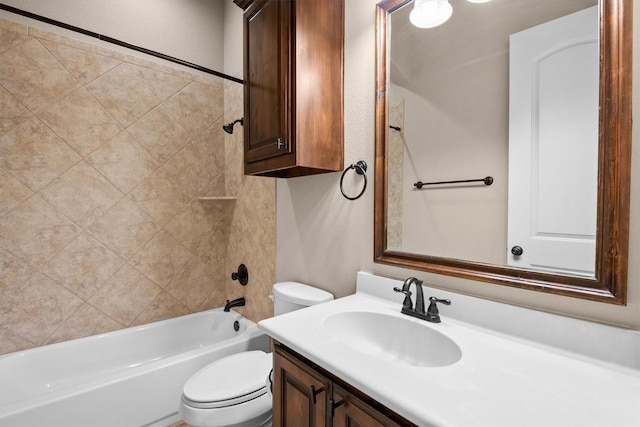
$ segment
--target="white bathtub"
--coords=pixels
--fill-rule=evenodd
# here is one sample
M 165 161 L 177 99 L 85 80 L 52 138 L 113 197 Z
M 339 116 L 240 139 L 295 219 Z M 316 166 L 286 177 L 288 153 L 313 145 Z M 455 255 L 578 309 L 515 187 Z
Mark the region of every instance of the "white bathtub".
M 179 420 L 177 412 L 183 385 L 190 376 L 202 367 L 226 355 L 249 350 L 269 350 L 268 337 L 252 322 L 233 311 L 225 313 L 220 308 L 100 335 L 79 339 L 0 356 L 0 427 L 36 426 L 41 427 L 73 427 L 167 426 Z M 239 322 L 239 331 L 234 330 L 234 321 Z

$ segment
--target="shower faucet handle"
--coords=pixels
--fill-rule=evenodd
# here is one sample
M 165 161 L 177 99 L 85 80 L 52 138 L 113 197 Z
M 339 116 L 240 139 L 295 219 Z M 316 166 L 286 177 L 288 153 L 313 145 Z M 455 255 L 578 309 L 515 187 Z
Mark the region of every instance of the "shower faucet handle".
M 235 281 L 237 279 L 242 286 L 246 286 L 248 282 L 248 271 L 247 267 L 243 264 L 240 264 L 237 272 L 233 272 L 231 275 L 231 279 Z

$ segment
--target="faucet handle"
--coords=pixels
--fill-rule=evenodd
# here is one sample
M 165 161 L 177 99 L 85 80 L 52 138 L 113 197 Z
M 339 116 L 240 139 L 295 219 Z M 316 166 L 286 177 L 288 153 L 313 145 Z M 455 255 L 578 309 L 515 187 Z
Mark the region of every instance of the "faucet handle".
M 430 303 L 427 312 L 427 321 L 435 323 L 439 323 L 440 321 L 439 311 L 437 307 L 437 303 L 441 303 L 445 305 L 451 305 L 451 301 L 447 299 L 439 299 L 433 296 L 429 298 Z
M 242 286 L 246 286 L 248 282 L 249 278 L 248 277 L 248 270 L 245 264 L 240 264 L 237 272 L 233 272 L 231 275 L 231 279 L 235 281 L 236 280 L 240 281 L 239 282 Z
M 411 294 L 412 295 L 411 291 L 398 288 L 399 287 L 395 287 L 392 289 L 396 292 L 405 294 L 405 298 L 403 302 L 403 308 L 406 308 L 412 311 L 413 305 L 411 298 Z

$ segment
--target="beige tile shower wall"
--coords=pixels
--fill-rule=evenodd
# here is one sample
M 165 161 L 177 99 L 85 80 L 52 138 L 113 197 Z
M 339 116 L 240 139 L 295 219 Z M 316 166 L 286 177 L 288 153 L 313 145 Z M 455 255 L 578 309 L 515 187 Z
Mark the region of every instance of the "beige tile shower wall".
M 228 298 L 246 297 L 247 305 L 236 310 L 254 321 L 258 321 L 273 315 L 273 304 L 268 297 L 275 279 L 275 244 L 276 240 L 275 179 L 270 178 L 247 176 L 243 175 L 243 127 L 236 123 L 232 136 L 225 133 L 225 193 L 238 196 L 230 225 L 228 246 L 225 252 L 228 272 L 236 271 L 239 264 L 244 263 L 249 271 L 249 283 L 244 287 L 237 282 L 231 282 L 226 278 Z M 225 122 L 231 122 L 243 116 L 243 89 L 241 85 L 225 81 Z
M 402 210 L 403 202 L 403 186 L 405 145 L 404 134 L 405 125 L 404 118 L 404 98 L 394 103 L 390 101 L 389 106 L 389 120 L 390 126 L 394 126 L 401 129 L 399 130 L 390 128 L 387 130 L 389 143 L 388 148 L 388 196 L 387 204 L 388 208 L 387 221 L 387 248 L 393 249 L 402 250 L 403 234 L 403 214 Z
M 223 305 L 238 289 L 232 286 L 230 265 L 240 260 L 248 265 L 252 274 L 248 296 L 261 304 L 252 304 L 247 314 L 259 319 L 269 311 L 264 289 L 273 276 L 275 249 L 271 246 L 275 232 L 274 182 L 253 184 L 241 175 L 241 155 L 233 145 L 240 140 L 241 131 L 230 141 L 221 129 L 224 118 L 224 84 L 217 79 L 206 78 L 0 19 L 0 354 L 127 327 Z M 235 202 L 201 201 L 199 196 L 238 196 Z M 241 111 L 242 95 L 229 98 L 238 104 Z

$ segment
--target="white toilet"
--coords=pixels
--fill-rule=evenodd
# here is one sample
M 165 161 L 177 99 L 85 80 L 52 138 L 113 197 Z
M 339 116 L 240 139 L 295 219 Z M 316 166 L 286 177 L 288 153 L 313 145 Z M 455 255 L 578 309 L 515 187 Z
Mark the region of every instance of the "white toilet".
M 197 372 L 185 383 L 179 410 L 182 420 L 193 427 L 267 427 L 272 425 L 272 398 L 268 388 L 268 377 L 272 368 L 272 354 L 261 351 L 248 351 L 227 356 L 214 362 Z M 281 282 L 273 285 L 274 314 L 275 316 L 331 300 L 333 295 L 322 290 L 296 282 Z

